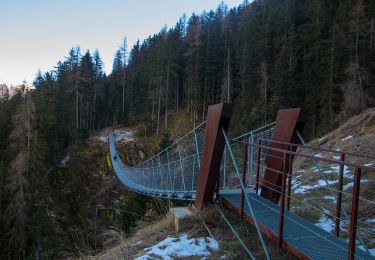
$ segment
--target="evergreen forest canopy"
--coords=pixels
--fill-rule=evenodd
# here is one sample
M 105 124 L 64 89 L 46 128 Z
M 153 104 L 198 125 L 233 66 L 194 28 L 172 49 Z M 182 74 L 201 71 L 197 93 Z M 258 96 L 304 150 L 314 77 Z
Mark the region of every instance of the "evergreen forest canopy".
M 235 111 L 231 129 L 239 133 L 273 121 L 277 109 L 301 106 L 308 109 L 310 113 L 307 134 L 309 138 L 313 138 L 337 126 L 345 119 L 375 105 L 375 0 L 258 0 L 229 10 L 223 3 L 216 10 L 189 17 L 184 16 L 170 29 L 162 28 L 160 32 L 134 45 L 129 51 L 125 39 L 114 57 L 112 74 L 104 75 L 99 51 L 81 53 L 79 46 L 70 50 L 66 59 L 58 63 L 54 70 L 38 74 L 34 82 L 35 90 L 27 92 L 22 85 L 12 97 L 3 92 L 0 102 L 0 256 L 10 256 L 31 257 L 43 251 L 55 252 L 48 256 L 58 255 L 57 245 L 48 239 L 54 228 L 51 218 L 46 209 L 48 193 L 52 193 L 56 183 L 42 176 L 56 173 L 57 165 L 63 156 L 66 148 L 89 136 L 93 132 L 102 128 L 118 124 L 128 125 L 145 124 L 148 129 L 157 133 L 168 127 L 170 114 L 180 111 L 186 111 L 194 122 L 203 121 L 208 105 L 220 102 L 235 102 Z M 44 187 L 39 190 L 34 187 Z

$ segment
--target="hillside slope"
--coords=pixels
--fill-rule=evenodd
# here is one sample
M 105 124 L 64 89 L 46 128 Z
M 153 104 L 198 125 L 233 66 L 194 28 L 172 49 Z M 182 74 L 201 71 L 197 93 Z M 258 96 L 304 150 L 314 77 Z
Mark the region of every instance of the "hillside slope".
M 297 157 L 294 161 L 293 169 L 292 192 L 292 200 L 291 205 L 293 211 L 309 220 L 329 232 L 333 232 L 335 225 L 336 201 L 339 165 L 335 163 L 329 163 L 305 158 Z M 375 166 L 375 108 L 371 108 L 358 115 L 353 117 L 338 128 L 320 138 L 311 141 L 308 145 L 313 146 L 317 146 L 334 150 L 336 152 L 323 152 L 312 149 L 298 149 L 299 152 L 323 158 L 339 161 L 341 152 L 353 152 L 362 154 L 373 157 L 373 159 L 365 158 L 359 158 L 355 156 L 345 155 L 345 161 L 371 167 Z M 374 207 L 375 189 L 375 171 L 363 170 L 362 172 L 360 189 L 358 233 L 375 255 L 375 211 Z M 346 238 L 348 237 L 350 216 L 351 212 L 352 192 L 354 180 L 354 168 L 345 166 L 343 169 L 343 204 L 341 213 L 340 236 Z

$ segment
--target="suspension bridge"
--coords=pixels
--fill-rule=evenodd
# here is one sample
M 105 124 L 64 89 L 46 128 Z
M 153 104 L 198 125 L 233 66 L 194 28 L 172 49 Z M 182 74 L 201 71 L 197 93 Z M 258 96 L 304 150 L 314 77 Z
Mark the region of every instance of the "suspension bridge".
M 375 217 L 373 189 L 375 185 L 373 178 L 375 168 L 370 164 L 375 158 L 364 154 L 306 146 L 301 135 L 305 122 L 305 112 L 301 109 L 288 109 L 279 111 L 275 122 L 244 134 L 235 138 L 229 138 L 227 134 L 234 105 L 226 103 L 209 106 L 206 122 L 199 125 L 165 149 L 139 165 L 129 166 L 122 162 L 117 152 L 113 134 L 109 138 L 109 142 L 112 165 L 118 178 L 126 188 L 148 196 L 191 201 L 198 210 L 208 204 L 217 204 L 235 212 L 244 221 L 255 226 L 266 258 L 270 258 L 267 246 L 264 241 L 264 237 L 273 240 L 280 249 L 285 249 L 301 259 L 375 259 L 368 248 L 375 245 Z M 321 228 L 309 218 L 310 210 L 330 218 L 335 228 L 331 232 Z M 312 174 L 301 174 L 308 168 L 314 169 Z M 319 192 L 314 196 L 305 191 L 314 189 Z M 245 244 L 241 241 L 250 257 L 255 258 Z M 325 198 L 331 198 L 331 203 L 323 203 Z M 298 214 L 301 208 L 305 209 L 304 214 Z

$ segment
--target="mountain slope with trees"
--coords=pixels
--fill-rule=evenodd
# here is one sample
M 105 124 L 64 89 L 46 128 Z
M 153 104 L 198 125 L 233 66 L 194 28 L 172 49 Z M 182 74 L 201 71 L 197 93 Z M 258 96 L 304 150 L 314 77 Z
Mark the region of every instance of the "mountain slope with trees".
M 305 134 L 310 140 L 340 125 L 345 119 L 375 105 L 375 2 L 371 0 L 257 0 L 231 9 L 222 4 L 216 10 L 181 17 L 172 28 L 163 27 L 159 32 L 136 44 L 129 49 L 125 37 L 114 58 L 112 73 L 106 75 L 103 71 L 103 63 L 98 51 L 82 53 L 79 47 L 72 48 L 65 59 L 59 62 L 53 70 L 44 73 L 39 72 L 34 81 L 35 90 L 27 91 L 25 86 L 20 86 L 13 96 L 1 85 L 0 111 L 0 257 L 55 257 L 68 250 L 75 251 L 73 238 L 63 249 L 56 238 L 61 231 L 51 210 L 51 203 L 60 202 L 61 208 L 70 209 L 72 218 L 64 220 L 64 225 L 75 224 L 79 234 L 84 234 L 86 221 L 93 221 L 93 214 L 88 214 L 85 207 L 89 191 L 79 191 L 92 178 L 86 178 L 90 173 L 87 168 L 80 166 L 79 151 L 84 147 L 88 137 L 102 128 L 119 125 L 142 125 L 147 133 L 156 133 L 168 136 L 165 130 L 171 127 L 176 114 L 187 114 L 192 125 L 204 121 L 208 105 L 220 102 L 235 102 L 235 111 L 231 127 L 231 134 L 241 133 L 274 120 L 277 109 L 300 106 L 309 109 L 310 115 Z M 59 165 L 69 149 L 76 149 L 71 158 L 73 164 L 67 172 L 60 169 Z M 73 185 L 70 196 L 57 196 L 71 180 Z M 60 183 L 65 172 L 69 176 L 64 185 Z M 82 223 L 76 221 L 87 217 Z

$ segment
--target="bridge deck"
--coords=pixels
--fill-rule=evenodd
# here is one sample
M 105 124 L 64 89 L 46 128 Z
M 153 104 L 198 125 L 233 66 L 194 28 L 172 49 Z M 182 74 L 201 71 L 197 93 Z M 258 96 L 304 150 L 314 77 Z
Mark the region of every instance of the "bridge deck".
M 284 227 L 283 236 L 286 247 L 299 256 L 304 257 L 308 257 L 312 259 L 347 259 L 348 253 L 348 242 L 329 233 L 323 230 L 311 223 L 285 210 L 284 221 Z M 258 195 L 252 193 L 248 194 L 256 219 L 261 227 L 263 233 L 274 239 L 277 239 L 279 218 L 279 206 L 264 198 Z M 223 203 L 232 208 L 239 214 L 240 212 L 240 193 L 222 193 L 221 198 Z M 375 257 L 356 247 L 355 259 L 375 259 Z M 250 211 L 245 199 L 244 208 L 245 219 L 252 222 Z

